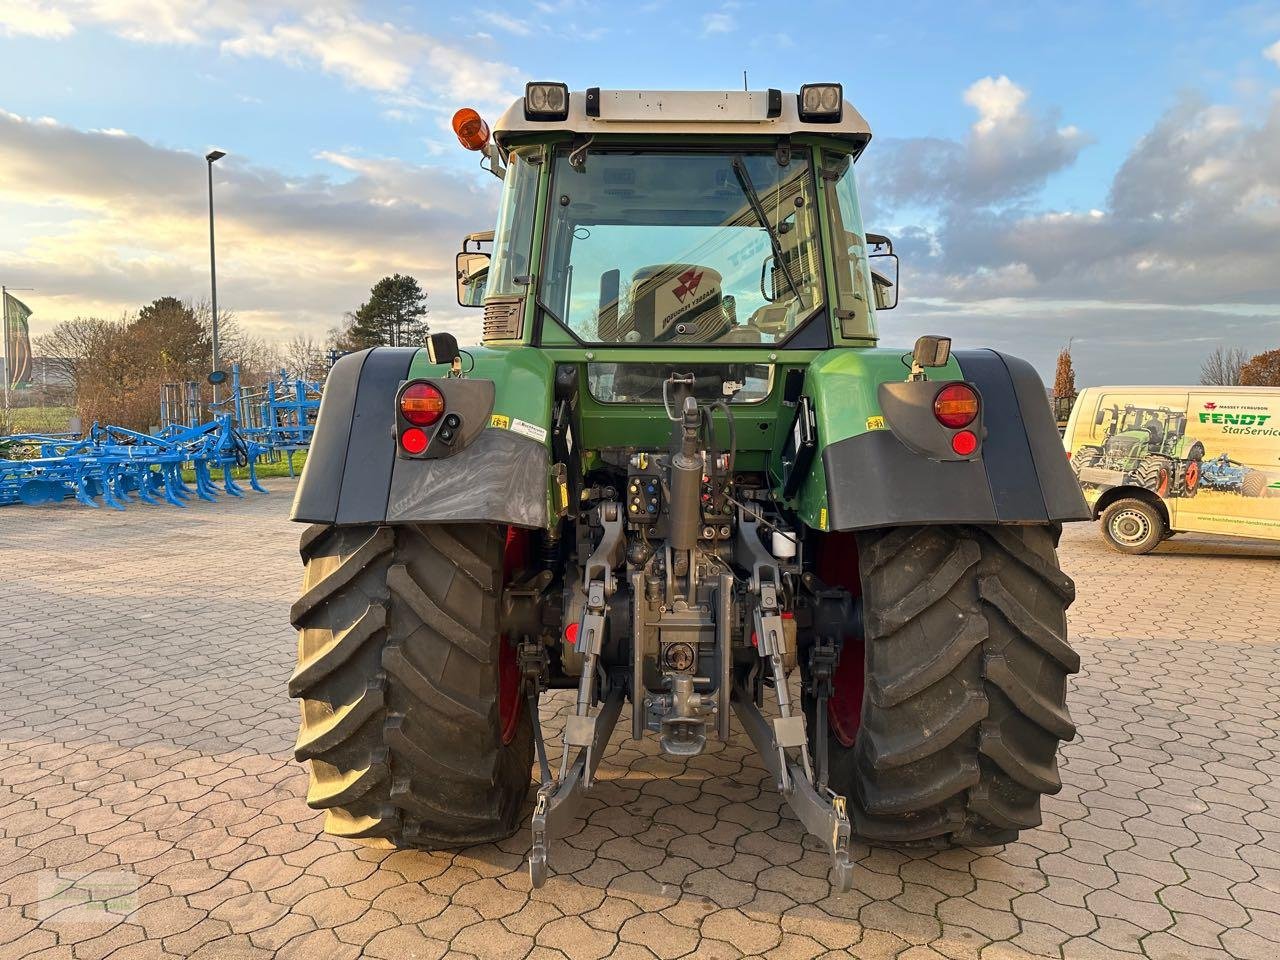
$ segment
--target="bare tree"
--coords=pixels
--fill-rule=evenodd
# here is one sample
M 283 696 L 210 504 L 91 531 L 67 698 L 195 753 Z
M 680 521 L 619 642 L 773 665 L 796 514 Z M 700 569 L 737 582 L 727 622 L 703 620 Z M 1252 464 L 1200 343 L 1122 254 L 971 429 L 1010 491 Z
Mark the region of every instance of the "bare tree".
M 102 355 L 109 340 L 117 333 L 118 329 L 125 321 L 115 322 L 99 318 L 87 317 L 78 317 L 56 324 L 50 332 L 38 338 L 36 342 L 36 352 L 46 358 L 52 369 L 57 375 L 77 384 L 84 378 Z
M 1235 386 L 1240 384 L 1241 369 L 1249 361 L 1249 354 L 1241 347 L 1228 347 L 1218 346 L 1202 363 L 1200 383 L 1204 385 L 1221 386 Z
M 293 377 L 312 381 L 324 379 L 327 365 L 324 347 L 319 341 L 309 335 L 297 334 L 283 345 L 280 352 L 283 365 Z

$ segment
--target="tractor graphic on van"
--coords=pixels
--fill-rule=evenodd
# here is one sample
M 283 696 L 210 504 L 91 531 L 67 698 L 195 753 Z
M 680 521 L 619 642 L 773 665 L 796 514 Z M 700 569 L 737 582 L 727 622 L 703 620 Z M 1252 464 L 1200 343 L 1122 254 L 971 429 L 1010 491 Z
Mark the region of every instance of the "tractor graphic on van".
M 1085 444 L 1072 455 L 1072 466 L 1081 484 L 1107 489 L 1126 485 L 1142 487 L 1162 498 L 1193 498 L 1201 487 L 1205 446 L 1199 440 L 1186 436 L 1187 418 L 1185 411 L 1164 406 L 1150 407 L 1129 404 L 1121 405 L 1100 408 L 1095 419 L 1095 426 L 1106 428 L 1102 445 Z

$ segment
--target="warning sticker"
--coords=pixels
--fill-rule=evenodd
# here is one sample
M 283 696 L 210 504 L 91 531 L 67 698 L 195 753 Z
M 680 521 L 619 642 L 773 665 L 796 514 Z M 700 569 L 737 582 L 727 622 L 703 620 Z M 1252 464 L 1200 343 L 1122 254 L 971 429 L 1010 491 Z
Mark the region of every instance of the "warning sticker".
M 866 430 L 879 430 L 887 428 L 884 418 L 881 416 L 874 416 L 866 418 Z
M 547 429 L 517 418 L 510 421 L 510 429 L 513 431 L 536 440 L 542 443 L 546 443 L 547 433 Z
M 510 418 L 504 415 L 496 414 L 491 415 L 491 426 L 496 428 L 505 429 L 509 428 L 511 424 Z
M 828 527 L 828 511 L 826 507 L 821 507 L 819 515 L 819 528 L 825 531 Z

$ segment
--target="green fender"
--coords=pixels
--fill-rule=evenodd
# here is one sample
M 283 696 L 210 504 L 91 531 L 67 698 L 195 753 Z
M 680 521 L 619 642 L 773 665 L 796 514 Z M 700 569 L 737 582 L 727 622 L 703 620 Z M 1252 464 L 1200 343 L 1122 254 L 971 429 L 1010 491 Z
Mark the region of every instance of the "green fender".
M 452 389 L 470 382 L 493 381 L 494 397 L 487 424 L 469 443 L 446 460 L 418 460 L 396 455 L 396 391 L 406 379 L 443 379 L 449 369 L 431 363 L 425 349 L 376 348 L 345 356 L 336 363 L 327 380 L 309 454 L 295 498 L 291 519 L 302 522 L 333 524 L 363 524 L 456 521 L 505 523 L 528 527 L 546 527 L 550 517 L 550 425 L 554 378 L 554 366 L 542 351 L 515 345 L 508 348 L 468 348 L 463 358 L 467 379 L 450 381 Z
M 853 530 L 916 524 L 964 524 L 1045 523 L 1089 519 L 1089 512 L 1066 458 L 1042 381 L 1027 362 L 989 350 L 956 351 L 946 366 L 928 370 L 928 383 L 904 383 L 909 373 L 902 350 L 838 349 L 822 353 L 811 366 L 805 388 L 814 401 L 821 465 L 801 490 L 797 505 L 802 521 L 819 530 Z M 970 428 L 978 437 L 977 449 L 964 456 L 951 455 L 950 435 L 932 416 L 933 399 L 946 383 L 963 380 L 973 386 L 980 396 L 980 413 Z M 938 453 L 940 438 L 947 453 Z

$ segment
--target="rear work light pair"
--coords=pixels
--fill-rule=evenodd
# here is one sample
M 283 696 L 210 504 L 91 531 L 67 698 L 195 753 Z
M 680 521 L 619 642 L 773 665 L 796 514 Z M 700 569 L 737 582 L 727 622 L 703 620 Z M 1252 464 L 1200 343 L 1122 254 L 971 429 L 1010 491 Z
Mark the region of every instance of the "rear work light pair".
M 943 387 L 935 397 L 933 407 L 935 419 L 944 427 L 958 431 L 951 438 L 952 449 L 957 455 L 968 456 L 974 453 L 978 446 L 978 437 L 974 431 L 966 428 L 976 420 L 980 407 L 979 397 L 974 389 L 963 383 L 953 383 Z

